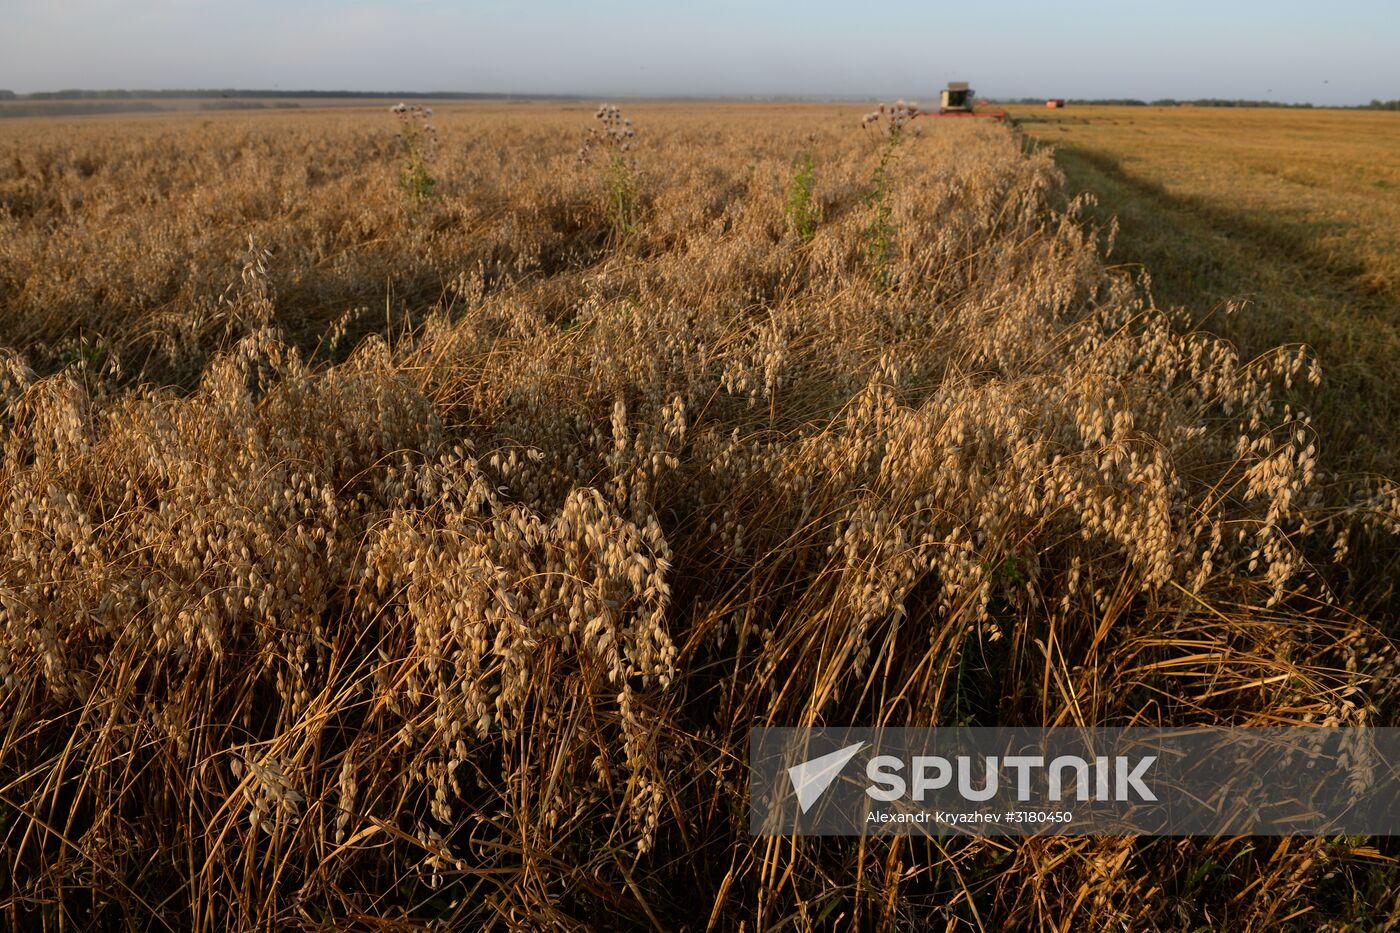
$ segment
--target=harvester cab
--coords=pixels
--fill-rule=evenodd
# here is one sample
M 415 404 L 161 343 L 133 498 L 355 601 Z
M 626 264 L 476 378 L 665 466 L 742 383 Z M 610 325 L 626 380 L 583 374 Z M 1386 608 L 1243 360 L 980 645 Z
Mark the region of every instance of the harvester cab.
M 949 82 L 946 88 L 942 90 L 937 114 L 929 113 L 923 115 L 943 117 L 984 117 L 1002 121 L 1007 120 L 1007 114 L 1003 111 L 975 110 L 975 92 L 967 82 Z
M 974 97 L 974 92 L 969 86 L 967 82 L 950 82 L 941 93 L 939 114 L 954 112 L 971 113 L 973 109 Z

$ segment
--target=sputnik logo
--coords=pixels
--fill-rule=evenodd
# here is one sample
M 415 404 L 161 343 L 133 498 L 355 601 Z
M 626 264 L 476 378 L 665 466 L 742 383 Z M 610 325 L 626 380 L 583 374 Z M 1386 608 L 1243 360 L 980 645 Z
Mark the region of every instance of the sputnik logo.
M 802 812 L 806 813 L 822 795 L 849 761 L 869 743 L 859 742 L 836 751 L 807 761 L 787 769 Z

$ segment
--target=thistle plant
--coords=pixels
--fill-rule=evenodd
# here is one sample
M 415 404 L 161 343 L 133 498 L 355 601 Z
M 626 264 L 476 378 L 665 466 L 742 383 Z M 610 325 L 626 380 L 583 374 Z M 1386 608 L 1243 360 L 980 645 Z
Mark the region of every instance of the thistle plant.
M 415 210 L 421 209 L 435 197 L 437 181 L 428 170 L 428 165 L 438 148 L 438 137 L 435 125 L 431 122 L 433 115 L 432 109 L 416 105 L 412 106 L 399 103 L 390 108 L 400 122 L 400 136 L 403 152 L 403 162 L 400 169 L 398 183 L 410 207 Z
M 795 164 L 784 208 L 784 212 L 789 228 L 803 243 L 812 240 L 819 217 L 819 210 L 814 196 L 815 180 L 815 167 L 813 154 L 808 150 L 799 157 Z
M 870 189 L 866 200 L 872 211 L 871 220 L 862 232 L 863 254 L 872 279 L 883 290 L 890 286 L 889 266 L 895 250 L 895 229 L 891 219 L 893 211 L 891 195 L 891 165 L 908 124 L 918 116 L 919 110 L 917 103 L 899 100 L 892 104 L 880 104 L 878 110 L 865 114 L 861 122 L 862 131 L 877 133 L 880 157 L 870 179 Z M 918 127 L 911 127 L 910 131 L 917 135 Z
M 599 125 L 588 129 L 578 155 L 580 164 L 592 162 L 600 165 L 606 196 L 606 213 L 609 225 L 611 243 L 619 246 L 635 233 L 639 214 L 639 184 L 637 175 L 638 161 L 630 155 L 636 132 L 631 119 L 624 117 L 616 105 L 604 104 L 594 113 Z

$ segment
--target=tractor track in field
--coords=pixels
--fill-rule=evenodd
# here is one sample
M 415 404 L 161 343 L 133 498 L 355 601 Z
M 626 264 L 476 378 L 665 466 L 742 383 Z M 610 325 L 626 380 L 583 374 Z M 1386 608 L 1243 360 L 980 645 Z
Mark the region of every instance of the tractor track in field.
M 1400 295 L 1393 290 L 1367 282 L 1364 277 L 1366 270 L 1360 263 L 1348 262 L 1317 248 L 1306 237 L 1289 234 L 1284 227 L 1254 220 L 1237 211 L 1226 209 L 1205 199 L 1170 192 L 1162 184 L 1138 176 L 1124 169 L 1120 160 L 1102 152 L 1073 145 L 1054 144 L 1057 160 L 1077 159 L 1144 200 L 1170 213 L 1173 217 L 1195 222 L 1192 226 L 1205 227 L 1191 232 L 1219 237 L 1257 252 L 1264 258 L 1274 258 L 1276 267 L 1293 267 L 1300 280 L 1305 280 L 1310 288 L 1331 293 L 1363 310 L 1382 313 L 1392 322 L 1400 322 Z

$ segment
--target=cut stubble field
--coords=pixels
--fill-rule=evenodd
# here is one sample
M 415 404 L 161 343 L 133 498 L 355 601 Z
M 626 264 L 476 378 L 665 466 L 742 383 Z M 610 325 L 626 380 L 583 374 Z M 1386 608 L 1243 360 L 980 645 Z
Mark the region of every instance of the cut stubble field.
M 1139 270 L 1103 257 L 1107 231 L 1071 194 L 1051 152 L 1004 126 L 919 120 L 890 135 L 843 106 L 645 105 L 614 112 L 537 104 L 150 117 L 0 122 L 0 919 L 17 928 L 540 929 L 1262 929 L 1374 923 L 1400 911 L 1393 845 L 1366 838 L 767 839 L 748 834 L 747 731 L 769 725 L 1393 725 L 1400 688 L 1392 606 L 1400 493 L 1391 481 L 1346 472 L 1315 406 L 1335 364 L 1258 327 L 1246 354 L 1208 329 L 1213 291 L 1145 292 Z
M 1247 354 L 1285 343 L 1306 343 L 1317 349 L 1326 373 L 1325 387 L 1313 406 L 1324 431 L 1326 458 L 1340 468 L 1400 474 L 1400 202 L 1400 120 L 1393 112 L 1187 107 L 1080 107 L 1057 112 L 1012 108 L 1028 136 L 1053 146 L 1072 191 L 1094 191 L 1100 202 L 1089 214 L 1102 222 L 1114 216 L 1120 225 L 1116 260 L 1141 264 L 1149 273 L 1159 302 L 1190 307 L 1201 325 L 1230 336 Z

